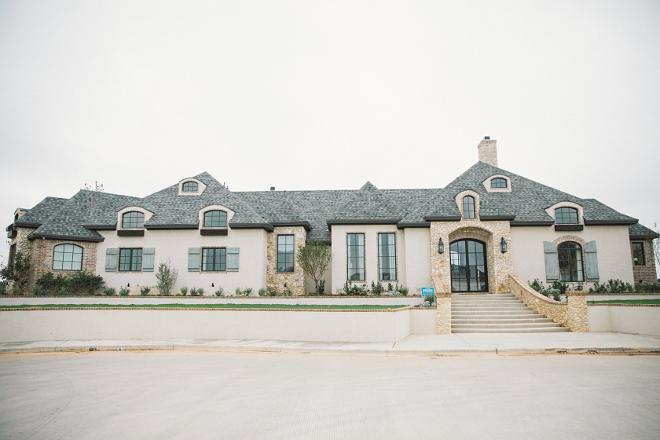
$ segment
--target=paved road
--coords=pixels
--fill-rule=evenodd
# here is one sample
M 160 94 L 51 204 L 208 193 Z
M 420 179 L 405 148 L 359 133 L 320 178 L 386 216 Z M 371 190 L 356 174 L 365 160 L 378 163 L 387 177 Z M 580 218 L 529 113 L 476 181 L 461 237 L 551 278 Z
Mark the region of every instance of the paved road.
M 331 356 L 278 353 L 242 353 L 177 351 L 147 352 L 96 352 L 0 356 L 0 438 L 60 439 L 203 438 L 240 439 L 470 439 L 479 438 L 524 439 L 585 439 L 658 438 L 660 427 L 660 356 L 592 355 L 427 357 L 421 356 Z

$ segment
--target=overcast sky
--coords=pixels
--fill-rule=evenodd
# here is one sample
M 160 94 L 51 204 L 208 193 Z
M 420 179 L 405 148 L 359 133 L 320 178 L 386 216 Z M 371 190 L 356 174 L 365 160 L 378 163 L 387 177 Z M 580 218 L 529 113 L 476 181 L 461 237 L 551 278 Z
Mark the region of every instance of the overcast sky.
M 0 171 L 5 189 L 0 195 L 2 227 L 12 223 L 15 207 L 31 208 L 46 196 L 70 197 L 86 184 L 102 183 L 108 192 L 142 197 L 205 170 L 234 190 L 357 189 L 368 180 L 380 188 L 412 188 L 443 187 L 477 161 L 477 145 L 485 134 L 497 139 L 500 167 L 583 198 L 594 198 L 650 226 L 660 219 L 660 186 L 658 182 L 660 118 L 660 2 L 656 1 L 379 1 L 106 1 L 0 1 Z M 0 247 L 0 261 L 6 261 L 8 246 Z

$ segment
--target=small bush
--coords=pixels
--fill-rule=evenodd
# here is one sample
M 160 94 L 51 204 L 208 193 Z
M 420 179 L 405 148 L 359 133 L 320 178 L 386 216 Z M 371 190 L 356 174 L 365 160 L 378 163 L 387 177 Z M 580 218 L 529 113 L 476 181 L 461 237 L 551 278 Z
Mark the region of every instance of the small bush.
M 409 292 L 409 289 L 405 287 L 401 287 L 399 291 L 400 291 L 400 292 L 403 296 L 407 296 Z
M 4 295 L 6 291 L 6 287 L 5 284 L 0 283 L 0 295 Z
M 388 283 L 388 289 L 386 290 L 391 291 L 395 290 L 394 289 L 393 285 L 391 284 L 393 283 Z
M 170 296 L 178 278 L 178 271 L 172 267 L 170 259 L 167 260 L 167 261 L 160 263 L 157 273 L 155 274 L 157 281 L 157 287 L 159 291 L 161 296 Z
M 197 291 L 197 295 L 199 296 L 203 296 L 205 292 L 203 288 L 198 288 Z
M 32 287 L 31 291 L 34 296 L 42 296 L 44 295 L 44 291 L 41 287 L 37 285 Z
M 319 295 L 324 295 L 325 293 L 325 280 L 320 280 L 319 283 Z
M 215 295 L 219 297 L 223 296 L 224 294 L 224 289 L 221 287 L 220 287 L 215 291 Z
M 286 296 L 292 296 L 293 294 L 291 290 L 287 287 L 288 288 L 285 288 L 283 293 L 285 297 Z
M 15 285 L 13 285 L 11 289 L 11 294 L 14 295 L 19 295 L 21 292 L 21 290 L 19 286 Z
M 123 289 L 120 289 L 119 294 L 121 296 L 128 296 L 130 292 L 129 289 L 125 288 L 121 288 Z
M 63 287 L 58 291 L 58 295 L 61 296 L 67 296 L 68 294 L 68 292 L 65 287 Z
M 146 286 L 140 288 L 140 292 L 142 296 L 147 296 L 151 290 L 150 287 Z
M 198 295 L 198 289 L 195 287 L 191 287 L 190 290 L 190 296 L 194 297 Z
M 116 294 L 116 289 L 111 287 L 106 289 L 105 288 L 104 292 L 106 296 L 115 296 Z
M 277 292 L 276 290 L 272 288 L 268 288 L 267 291 L 268 295 L 271 296 L 277 296 Z
M 252 288 L 247 288 L 247 286 L 244 290 L 244 294 L 246 297 L 250 296 L 253 290 Z
M 235 296 L 243 296 L 243 293 L 240 287 L 236 287 L 235 290 Z
M 372 285 L 371 292 L 372 290 L 372 295 L 377 296 L 383 294 L 385 290 L 384 287 L 380 281 L 377 282 L 379 283 L 374 283 L 372 280 Z
M 432 307 L 434 303 L 435 300 L 435 296 L 433 295 L 428 295 L 424 297 L 424 301 L 423 306 L 430 307 Z
M 265 296 L 266 293 L 266 289 L 262 288 L 261 288 L 258 290 L 258 294 L 260 297 Z
M 189 290 L 188 287 L 184 286 L 183 285 L 180 289 L 180 290 L 182 296 L 186 296 Z

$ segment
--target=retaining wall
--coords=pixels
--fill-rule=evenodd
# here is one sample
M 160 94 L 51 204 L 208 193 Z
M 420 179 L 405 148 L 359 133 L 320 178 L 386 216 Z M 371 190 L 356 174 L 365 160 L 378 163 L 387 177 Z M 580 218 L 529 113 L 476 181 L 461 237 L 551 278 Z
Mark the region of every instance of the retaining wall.
M 660 336 L 660 306 L 652 305 L 602 305 L 590 304 L 588 307 L 589 323 L 590 331 L 595 332 L 616 332 L 640 334 Z

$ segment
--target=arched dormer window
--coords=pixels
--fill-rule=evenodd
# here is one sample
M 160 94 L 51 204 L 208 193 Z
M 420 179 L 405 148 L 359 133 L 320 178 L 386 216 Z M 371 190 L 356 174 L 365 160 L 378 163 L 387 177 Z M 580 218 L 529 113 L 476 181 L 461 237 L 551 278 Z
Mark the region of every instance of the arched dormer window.
M 127 229 L 139 229 L 144 227 L 144 213 L 136 211 L 130 211 L 122 215 L 122 228 Z
M 227 214 L 225 211 L 217 210 L 212 210 L 204 213 L 204 218 L 203 227 L 227 227 Z
M 465 196 L 463 199 L 463 215 L 464 219 L 474 219 L 475 217 L 475 201 L 473 197 L 471 196 Z
M 502 178 L 493 178 L 491 181 L 491 188 L 498 189 L 502 189 L 507 188 L 507 183 L 506 179 Z
M 187 181 L 182 184 L 182 192 L 197 192 L 198 190 L 198 183 L 193 181 Z
M 555 209 L 555 224 L 578 224 L 579 222 L 578 210 L 576 208 L 566 207 L 562 207 Z
M 53 270 L 71 270 L 78 271 L 82 270 L 82 266 L 83 248 L 73 244 L 60 244 L 53 247 Z

